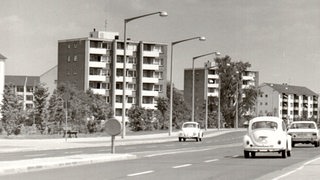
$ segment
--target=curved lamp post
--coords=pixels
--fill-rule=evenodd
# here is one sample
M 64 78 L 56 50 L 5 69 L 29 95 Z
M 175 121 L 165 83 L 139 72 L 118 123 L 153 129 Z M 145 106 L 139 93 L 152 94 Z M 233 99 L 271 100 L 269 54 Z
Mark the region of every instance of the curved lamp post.
M 143 15 L 130 18 L 124 19 L 124 54 L 123 71 L 123 90 L 122 107 L 122 138 L 124 138 L 126 133 L 125 119 L 126 109 L 125 111 L 126 105 L 126 68 L 126 55 L 127 45 L 126 28 L 126 24 L 131 21 L 137 19 L 142 18 L 148 16 L 159 14 L 161 17 L 165 17 L 168 16 L 167 12 L 163 11 L 158 11 L 160 12 L 157 12 L 146 14 Z
M 197 37 L 195 37 L 182 40 L 173 42 L 171 44 L 171 59 L 170 76 L 170 107 L 169 124 L 169 136 L 171 136 L 172 132 L 172 120 L 173 104 L 173 79 L 172 81 L 173 73 L 173 46 L 175 45 L 183 42 L 192 40 L 197 39 L 201 41 L 205 41 L 206 39 L 205 37 L 201 36 Z
M 195 96 L 195 71 L 194 64 L 195 60 L 200 58 L 203 57 L 214 54 L 217 56 L 221 55 L 220 54 L 220 52 L 212 52 L 210 53 L 204 54 L 199 56 L 193 57 L 192 68 L 192 121 L 194 121 L 195 109 L 195 104 L 194 100 Z M 205 124 L 206 126 L 207 128 L 207 120 Z M 207 97 L 207 94 L 206 95 Z

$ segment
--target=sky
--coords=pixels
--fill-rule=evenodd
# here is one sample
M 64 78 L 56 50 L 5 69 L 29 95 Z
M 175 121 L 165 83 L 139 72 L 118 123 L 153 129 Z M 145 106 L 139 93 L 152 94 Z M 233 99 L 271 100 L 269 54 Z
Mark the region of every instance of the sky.
M 0 13 L 0 53 L 7 57 L 5 75 L 21 75 L 38 76 L 57 65 L 57 50 L 58 40 L 75 38 L 88 37 L 89 33 L 93 28 L 120 33 L 120 39 L 123 39 L 123 23 L 124 19 L 158 11 L 164 11 L 168 12 L 168 17 L 150 16 L 132 21 L 127 24 L 127 36 L 133 40 L 151 41 L 167 43 L 169 51 L 172 42 L 194 37 L 202 36 L 206 37 L 206 41 L 191 40 L 174 46 L 173 69 L 173 82 L 178 89 L 183 89 L 183 81 L 184 69 L 192 68 L 192 57 L 216 51 L 220 52 L 222 56 L 229 55 L 233 61 L 249 62 L 251 66 L 250 70 L 259 71 L 259 80 L 260 84 L 264 82 L 305 86 L 317 93 L 320 91 L 320 0 L 314 0 L 180 0 L 47 0 L 1 0 Z M 196 60 L 195 67 L 202 67 L 207 60 L 213 61 L 213 55 Z M 170 69 L 170 50 L 168 56 L 168 69 Z

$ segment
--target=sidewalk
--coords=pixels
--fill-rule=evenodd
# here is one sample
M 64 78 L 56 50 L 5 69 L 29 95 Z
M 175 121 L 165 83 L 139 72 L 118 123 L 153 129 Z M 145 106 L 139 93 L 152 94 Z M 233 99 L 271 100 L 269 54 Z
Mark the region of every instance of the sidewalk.
M 60 157 L 38 158 L 24 160 L 6 161 L 0 161 L 0 176 L 2 175 L 26 172 L 44 169 L 79 165 L 103 162 L 125 160 L 138 158 L 136 155 L 128 154 L 110 154 L 107 153 L 103 154 L 84 154 Z M 58 149 L 64 149 L 88 147 L 107 147 L 111 146 L 111 137 L 96 137 L 92 138 L 68 138 L 66 142 L 64 138 L 58 139 L 23 139 L 25 140 L 17 139 L 0 139 L 0 153 L 17 152 L 36 151 Z M 177 132 L 173 132 L 170 137 L 167 133 L 144 135 L 126 136 L 123 140 L 120 135 L 115 137 L 115 146 L 136 144 L 157 143 L 172 141 L 178 141 Z M 231 132 L 235 130 L 222 130 L 210 129 L 205 132 L 205 137 L 211 137 Z

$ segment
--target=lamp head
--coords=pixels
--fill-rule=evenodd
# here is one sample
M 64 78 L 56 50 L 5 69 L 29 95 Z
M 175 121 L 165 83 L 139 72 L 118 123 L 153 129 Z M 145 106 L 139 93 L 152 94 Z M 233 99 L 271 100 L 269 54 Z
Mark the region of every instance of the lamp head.
M 215 52 L 216 57 L 217 56 L 220 56 L 222 54 L 219 52 Z
M 199 38 L 200 41 L 205 41 L 206 39 L 206 38 L 202 36 L 200 37 Z
M 159 14 L 161 17 L 165 17 L 169 15 L 168 14 L 166 11 L 163 11 L 159 12 Z

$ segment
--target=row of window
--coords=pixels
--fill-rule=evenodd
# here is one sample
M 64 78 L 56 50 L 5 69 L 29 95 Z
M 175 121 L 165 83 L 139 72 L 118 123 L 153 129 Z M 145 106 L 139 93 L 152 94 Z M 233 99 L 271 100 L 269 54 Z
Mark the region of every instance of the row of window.
M 312 107 L 316 108 L 319 107 L 315 104 L 316 105 L 313 104 L 309 104 L 310 108 L 314 108 Z M 308 104 L 302 104 L 301 102 L 300 107 L 302 107 L 307 108 L 308 106 Z M 263 104 L 267 106 L 268 104 L 268 102 L 262 103 L 264 102 L 260 102 L 260 106 L 263 106 Z M 298 106 L 294 106 L 294 103 L 290 103 L 290 106 L 288 107 L 297 107 L 300 108 Z M 280 101 L 280 105 L 278 106 L 282 107 L 283 105 Z

